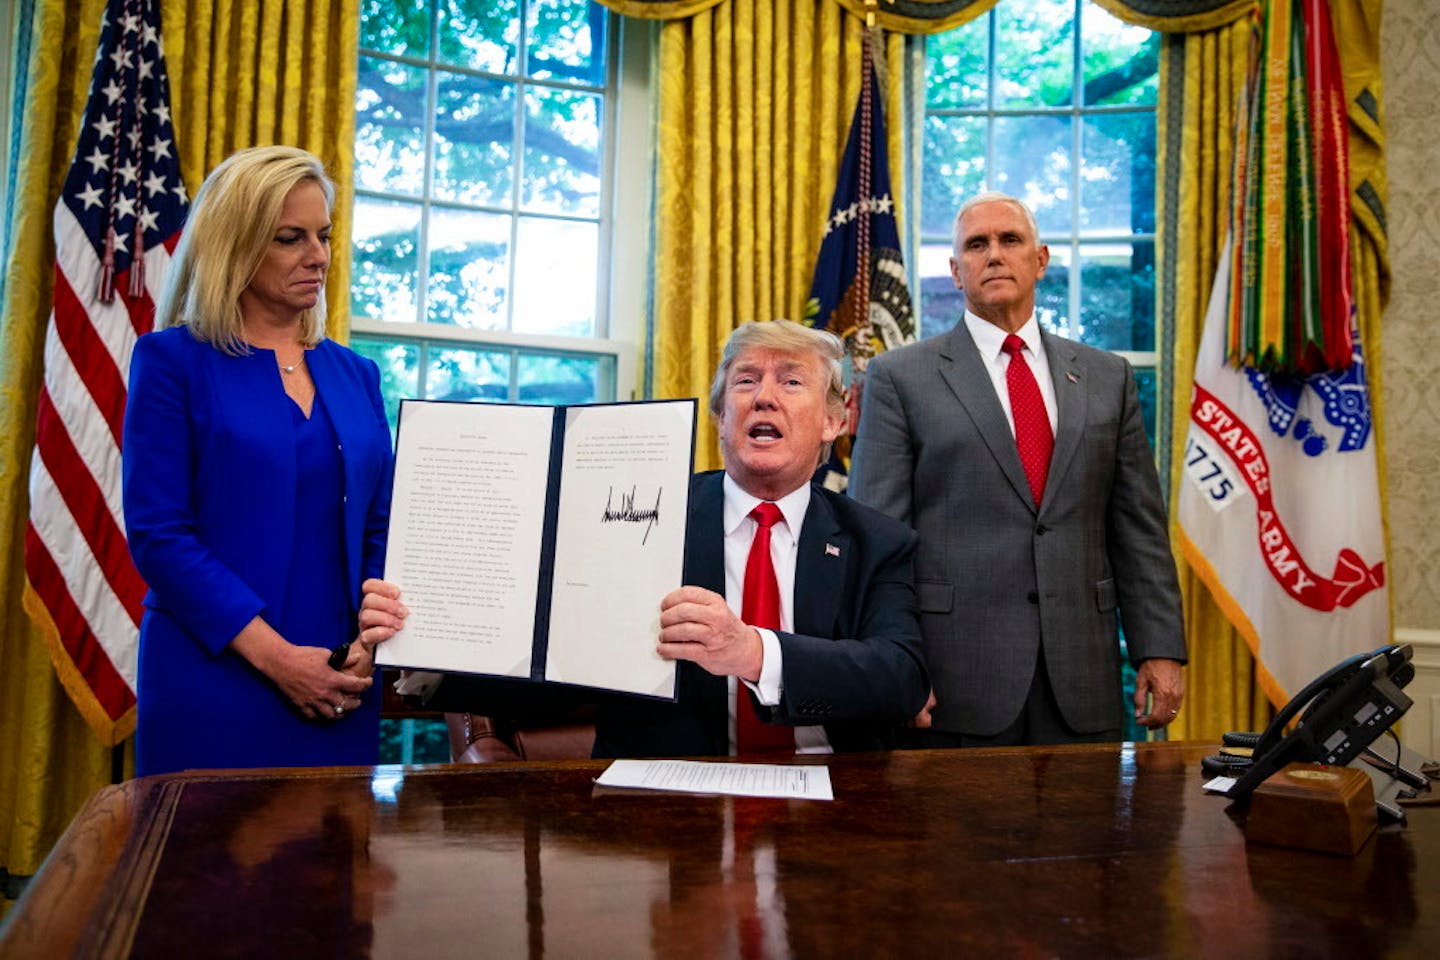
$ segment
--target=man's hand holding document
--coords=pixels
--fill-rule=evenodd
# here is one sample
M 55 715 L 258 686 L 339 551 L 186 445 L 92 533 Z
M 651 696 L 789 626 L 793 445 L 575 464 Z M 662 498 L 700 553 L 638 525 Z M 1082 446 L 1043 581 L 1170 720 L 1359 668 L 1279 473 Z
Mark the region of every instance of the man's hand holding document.
M 695 400 L 589 405 L 560 408 L 406 400 L 401 404 L 385 580 L 403 589 L 404 627 L 376 648 L 379 665 L 546 681 L 674 699 L 676 665 L 655 653 L 660 598 L 681 586 L 695 419 Z

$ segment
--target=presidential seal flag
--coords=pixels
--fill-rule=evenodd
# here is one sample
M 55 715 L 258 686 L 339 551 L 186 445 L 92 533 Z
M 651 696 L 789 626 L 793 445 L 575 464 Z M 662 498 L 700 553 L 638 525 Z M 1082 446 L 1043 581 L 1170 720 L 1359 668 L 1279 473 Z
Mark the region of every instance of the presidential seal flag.
M 165 62 L 161 48 L 159 0 L 110 0 L 104 12 L 88 98 L 74 156 L 53 214 L 56 257 L 52 311 L 47 329 L 30 484 L 30 514 L 25 543 L 25 608 L 47 640 L 58 675 L 82 715 L 105 745 L 114 745 L 133 732 L 138 634 L 145 588 L 129 557 L 121 508 L 121 434 L 130 356 L 135 340 L 153 326 L 153 303 L 189 206 L 177 162 Z
M 1227 365 L 1225 327 L 1228 313 L 1229 257 L 1224 255 L 1215 280 L 1198 355 L 1178 509 L 1182 552 L 1255 654 L 1260 683 L 1274 704 L 1283 704 L 1317 674 L 1347 656 L 1372 649 L 1390 641 L 1376 446 L 1362 344 L 1357 329 L 1350 329 L 1351 363 L 1342 371 L 1283 374 Z
M 866 363 L 875 354 L 915 340 L 915 323 L 901 250 L 887 157 L 884 110 L 876 63 L 884 46 L 879 30 L 869 30 L 863 45 L 862 84 L 819 252 L 805 318 L 813 326 L 830 330 L 844 341 L 850 360 L 847 382 L 848 434 L 853 439 L 858 423 Z

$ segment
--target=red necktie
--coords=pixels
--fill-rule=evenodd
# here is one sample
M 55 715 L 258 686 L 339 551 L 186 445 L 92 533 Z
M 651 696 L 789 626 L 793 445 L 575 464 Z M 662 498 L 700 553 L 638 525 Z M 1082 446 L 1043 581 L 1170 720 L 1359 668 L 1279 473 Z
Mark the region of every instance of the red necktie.
M 750 797 L 733 797 L 733 877 L 735 890 L 732 896 L 727 898 L 734 906 L 741 960 L 760 960 L 776 952 L 769 942 L 771 930 L 778 930 L 782 941 L 784 937 L 783 897 L 778 905 L 769 896 L 762 901 L 760 891 L 762 872 L 774 867 L 772 834 L 776 826 L 762 832 L 785 808 L 782 801 Z M 768 865 L 763 863 L 762 851 L 769 851 Z
M 1036 506 L 1042 502 L 1054 440 L 1048 415 L 1038 384 L 1023 355 L 1025 342 L 1015 334 L 1009 334 L 1001 347 L 1011 357 L 1005 372 L 1019 456 L 1029 482 Z
M 772 526 L 783 517 L 780 509 L 773 502 L 760 502 L 750 514 L 757 524 L 747 561 L 743 587 L 741 619 L 747 625 L 775 630 L 780 629 L 780 595 L 770 551 Z M 764 723 L 758 715 L 744 682 L 736 679 L 736 728 L 737 754 L 794 753 L 794 736 L 790 727 Z

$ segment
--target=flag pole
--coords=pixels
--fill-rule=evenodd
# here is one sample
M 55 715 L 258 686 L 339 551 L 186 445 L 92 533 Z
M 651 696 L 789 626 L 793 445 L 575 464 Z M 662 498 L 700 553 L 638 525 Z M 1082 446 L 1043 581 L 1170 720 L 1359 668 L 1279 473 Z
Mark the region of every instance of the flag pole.
M 831 205 L 822 233 L 811 290 L 804 314 L 806 321 L 817 328 L 830 330 L 845 343 L 846 434 L 832 450 L 832 463 L 823 468 L 827 485 L 835 474 L 842 478 L 848 462 L 848 442 L 856 435 L 863 399 L 865 371 L 873 355 L 915 340 L 915 319 L 903 264 L 902 248 L 897 226 L 895 199 L 891 195 L 884 113 L 884 63 L 883 28 L 877 25 L 879 0 L 865 0 L 866 25 L 862 37 L 861 83 Z
M 161 0 L 108 0 L 100 17 L 90 88 L 71 161 L 52 215 L 55 242 L 54 291 L 46 334 L 44 376 L 38 392 L 35 441 L 30 463 L 30 507 L 25 539 L 24 608 L 45 640 L 60 681 L 83 717 L 106 747 L 122 744 L 134 729 L 138 638 L 146 588 L 129 555 L 121 512 L 121 449 L 129 359 L 135 340 L 153 326 L 152 293 L 165 272 L 188 209 L 170 112 L 169 80 L 161 40 Z M 124 772 L 123 747 L 116 747 L 111 766 L 118 779 Z

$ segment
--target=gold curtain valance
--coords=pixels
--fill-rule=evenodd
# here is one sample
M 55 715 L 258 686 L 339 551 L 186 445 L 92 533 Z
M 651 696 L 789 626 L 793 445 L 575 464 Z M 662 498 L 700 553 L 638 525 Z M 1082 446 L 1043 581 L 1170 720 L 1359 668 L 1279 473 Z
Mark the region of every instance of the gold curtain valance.
M 1257 0 L 1091 0 L 1123 21 L 1160 32 L 1183 33 L 1216 29 L 1249 14 L 1256 6 Z M 933 34 L 949 30 L 969 22 L 992 9 L 999 0 L 879 0 L 878 5 L 868 5 L 865 0 L 835 0 L 843 9 L 862 17 L 873 12 L 877 25 L 890 31 L 908 34 Z M 603 6 L 623 15 L 646 19 L 670 20 L 687 18 L 718 5 L 723 0 L 596 0 Z
M 1213 30 L 1231 23 L 1251 13 L 1260 0 L 1090 0 L 1126 23 L 1164 33 L 1189 33 Z
M 602 6 L 622 15 L 643 19 L 666 20 L 687 18 L 703 12 L 719 4 L 723 0 L 595 0 Z
M 861 17 L 873 12 L 878 26 L 897 33 L 912 34 L 933 34 L 964 24 L 990 10 L 998 0 L 879 0 L 878 6 L 867 6 L 865 0 L 833 0 L 846 10 Z M 601 5 L 619 14 L 646 19 L 669 20 L 691 17 L 717 6 L 723 0 L 595 0 Z
M 879 0 L 878 4 L 867 5 L 865 0 L 835 0 L 852 14 L 862 17 L 874 12 L 876 25 L 893 32 L 909 34 L 935 34 L 958 27 L 983 15 L 995 6 L 998 0 Z

